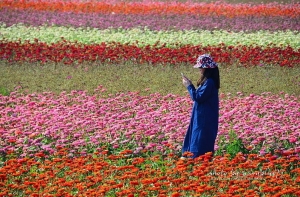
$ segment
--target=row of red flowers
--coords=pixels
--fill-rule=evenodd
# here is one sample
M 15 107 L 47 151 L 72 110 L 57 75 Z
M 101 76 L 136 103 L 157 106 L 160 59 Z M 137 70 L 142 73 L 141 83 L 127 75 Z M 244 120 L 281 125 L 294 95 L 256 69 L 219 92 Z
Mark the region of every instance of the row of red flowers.
M 124 44 L 112 42 L 112 43 L 93 44 L 87 45 L 79 43 L 72 43 L 63 39 L 61 42 L 49 44 L 37 41 L 32 43 L 28 41 L 24 42 L 13 42 L 2 40 L 0 43 L 0 59 L 10 62 L 20 62 L 24 61 L 31 62 L 39 62 L 44 63 L 49 62 L 53 62 L 57 63 L 62 62 L 66 64 L 81 63 L 85 61 L 97 61 L 101 63 L 110 63 L 114 64 L 121 63 L 128 61 L 135 62 L 141 64 L 145 63 L 153 65 L 158 64 L 194 64 L 198 54 L 208 53 L 212 55 L 217 62 L 227 64 L 239 63 L 244 66 L 278 65 L 284 67 L 292 67 L 300 65 L 300 49 L 296 50 L 290 47 L 283 48 L 270 45 L 265 47 L 237 45 L 238 46 L 227 46 L 223 44 L 216 46 L 208 46 L 178 45 L 173 47 L 167 47 L 163 44 L 148 45 L 140 48 L 137 44 Z
M 68 149 L 60 149 L 60 151 L 54 155 L 52 159 L 43 159 L 44 153 L 37 153 L 35 158 L 26 158 L 20 159 L 12 158 L 4 163 L 6 164 L 0 170 L 0 196 L 137 196 L 200 196 L 204 195 L 223 196 L 231 196 L 235 195 L 242 196 L 280 196 L 288 194 L 298 196 L 300 195 L 300 168 L 298 159 L 288 154 L 278 157 L 274 155 L 268 154 L 264 156 L 253 154 L 246 155 L 238 154 L 231 161 L 226 154 L 224 157 L 218 156 L 212 159 L 210 152 L 196 159 L 178 160 L 178 157 L 171 153 L 164 157 L 160 155 L 149 157 L 130 157 L 131 151 L 126 149 L 118 155 L 108 155 L 106 151 L 90 156 L 74 158 L 67 158 Z
M 5 7 L 16 9 L 30 9 L 44 11 L 76 12 L 77 13 L 81 12 L 86 13 L 113 13 L 136 14 L 149 14 L 153 13 L 166 14 L 186 14 L 209 15 L 215 15 L 232 17 L 239 16 L 279 16 L 300 17 L 300 4 L 278 4 L 274 3 L 254 5 L 246 4 L 235 4 L 237 5 L 226 3 L 185 3 L 151 2 L 146 3 L 128 2 L 120 2 L 112 4 L 113 3 L 99 2 L 96 1 L 92 2 L 83 2 L 61 1 L 46 1 L 4 0 L 0 2 L 0 8 Z

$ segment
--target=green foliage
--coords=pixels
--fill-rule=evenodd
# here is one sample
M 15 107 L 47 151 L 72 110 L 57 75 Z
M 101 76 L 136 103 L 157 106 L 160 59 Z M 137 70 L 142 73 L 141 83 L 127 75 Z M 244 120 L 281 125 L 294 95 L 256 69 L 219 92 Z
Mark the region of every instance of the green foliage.
M 55 65 L 50 63 L 46 65 L 26 63 L 7 63 L 0 60 L 0 67 L 2 72 L 0 72 L 0 87 L 4 84 L 7 89 L 12 89 L 19 87 L 18 91 L 25 93 L 29 93 L 50 91 L 58 94 L 63 91 L 70 92 L 73 90 L 86 90 L 90 95 L 100 84 L 107 90 L 101 94 L 105 95 L 131 91 L 135 92 L 139 92 L 143 95 L 147 95 L 153 93 L 158 93 L 165 95 L 170 93 L 180 95 L 187 95 L 187 92 L 183 85 L 180 73 L 183 72 L 195 84 L 199 77 L 199 72 L 190 65 L 184 64 L 178 66 L 170 65 L 155 65 L 139 64 L 128 62 L 116 65 L 114 64 L 100 64 L 96 62 L 86 62 L 79 65 L 75 64 L 71 66 L 67 66 L 62 63 Z M 269 65 L 247 68 L 241 67 L 237 64 L 233 65 L 220 64 L 220 70 L 221 86 L 220 93 L 230 93 L 235 94 L 240 91 L 246 96 L 250 94 L 260 94 L 264 92 L 271 92 L 276 94 L 282 91 L 288 94 L 300 95 L 299 80 L 300 67 L 290 68 L 285 68 Z
M 6 88 L 2 87 L 0 87 L 0 94 L 4 96 L 9 96 L 10 94 L 10 93 Z
M 227 154 L 228 153 L 233 158 L 236 154 L 240 152 L 247 155 L 248 151 L 245 147 L 243 143 L 241 138 L 238 138 L 237 134 L 232 130 L 229 133 L 229 144 L 228 144 L 225 146 Z
M 246 154 L 250 153 L 249 152 L 245 147 L 241 138 L 238 138 L 238 135 L 232 130 L 230 130 L 228 136 L 229 139 L 227 140 L 226 141 L 224 136 L 220 136 L 219 143 L 219 148 L 216 152 L 216 155 L 229 154 L 231 159 L 235 157 L 237 153 L 242 152 L 240 153 Z

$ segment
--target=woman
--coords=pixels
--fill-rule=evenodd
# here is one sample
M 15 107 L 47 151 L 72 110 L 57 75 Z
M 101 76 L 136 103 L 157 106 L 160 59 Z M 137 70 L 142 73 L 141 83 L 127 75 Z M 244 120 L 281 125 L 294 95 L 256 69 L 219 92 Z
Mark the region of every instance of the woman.
M 205 54 L 198 57 L 196 66 L 195 64 L 193 68 L 198 68 L 200 72 L 200 78 L 197 83 L 197 89 L 187 77 L 183 76 L 183 84 L 187 89 L 189 93 L 192 100 L 194 101 L 191 116 L 190 122 L 183 144 L 182 150 L 182 154 L 189 152 L 193 154 L 192 158 L 195 158 L 208 152 L 214 153 L 214 146 L 217 135 L 218 130 L 219 108 L 219 103 L 218 90 L 220 87 L 220 81 L 218 65 L 213 60 L 210 55 Z

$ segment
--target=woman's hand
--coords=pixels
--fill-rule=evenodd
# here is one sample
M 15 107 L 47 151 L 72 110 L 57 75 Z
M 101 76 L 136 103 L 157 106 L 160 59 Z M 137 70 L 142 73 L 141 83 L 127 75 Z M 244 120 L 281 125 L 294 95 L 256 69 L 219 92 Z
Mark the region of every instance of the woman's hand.
M 188 79 L 188 78 L 184 76 L 183 78 L 182 76 L 182 81 L 184 86 L 187 87 L 193 83 Z

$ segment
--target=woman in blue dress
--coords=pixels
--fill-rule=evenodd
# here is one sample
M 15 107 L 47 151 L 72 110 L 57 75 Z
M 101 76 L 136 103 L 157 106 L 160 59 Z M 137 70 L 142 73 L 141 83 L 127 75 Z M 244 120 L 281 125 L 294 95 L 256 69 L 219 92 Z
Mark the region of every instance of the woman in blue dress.
M 182 154 L 189 152 L 193 154 L 192 158 L 195 158 L 205 154 L 205 153 L 210 152 L 214 153 L 214 148 L 215 142 L 217 135 L 218 130 L 219 108 L 219 100 L 218 91 L 220 87 L 220 81 L 218 65 L 216 62 L 214 62 L 211 56 L 207 54 L 205 54 L 198 57 L 197 64 L 193 67 L 199 69 L 200 73 L 200 78 L 197 83 L 197 88 L 193 85 L 191 81 L 185 76 L 182 77 L 183 84 L 187 89 L 191 98 L 193 101 L 193 105 L 190 122 L 183 144 L 182 150 Z

